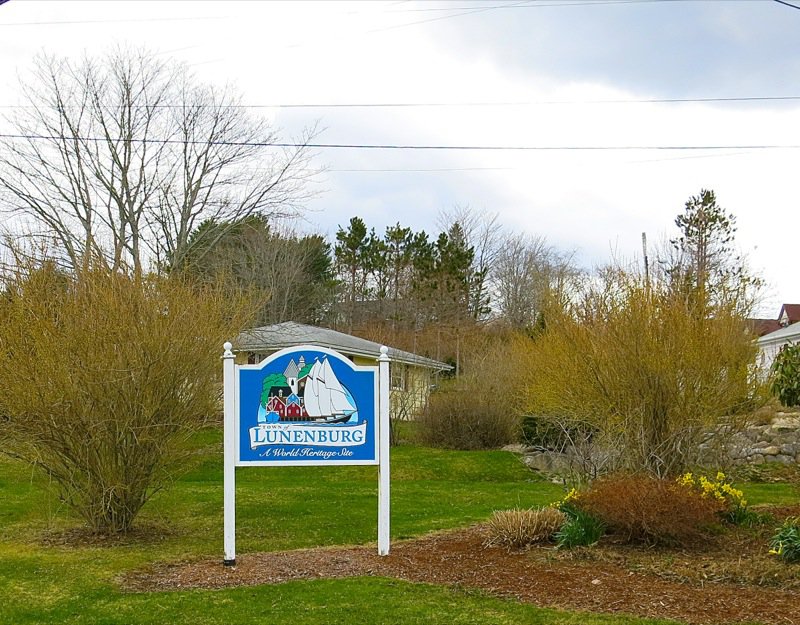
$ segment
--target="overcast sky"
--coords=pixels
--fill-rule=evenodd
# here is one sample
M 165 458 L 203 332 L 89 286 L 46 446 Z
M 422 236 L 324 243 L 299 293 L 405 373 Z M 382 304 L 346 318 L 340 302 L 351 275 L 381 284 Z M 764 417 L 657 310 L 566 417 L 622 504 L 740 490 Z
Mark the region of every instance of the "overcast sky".
M 320 175 L 304 228 L 330 235 L 356 214 L 379 231 L 396 222 L 433 232 L 438 211 L 460 204 L 497 213 L 508 228 L 542 235 L 562 250 L 574 249 L 584 267 L 641 253 L 641 232 L 653 243 L 674 233 L 673 221 L 687 199 L 705 187 L 715 190 L 719 203 L 738 217 L 738 244 L 770 285 L 761 314 L 775 317 L 782 302 L 800 303 L 798 264 L 800 128 L 800 10 L 772 0 L 590 0 L 313 3 L 205 2 L 44 2 L 13 0 L 0 6 L 0 107 L 18 103 L 17 74 L 24 76 L 41 50 L 64 55 L 99 54 L 117 42 L 143 46 L 190 64 L 201 80 L 237 85 L 245 101 L 283 130 L 284 138 L 298 137 L 304 128 L 319 122 L 322 143 L 571 148 L 521 151 L 319 149 L 315 164 L 328 170 Z M 289 107 L 277 105 L 388 104 L 446 104 L 446 106 L 362 107 Z M 684 149 L 699 146 L 725 149 Z

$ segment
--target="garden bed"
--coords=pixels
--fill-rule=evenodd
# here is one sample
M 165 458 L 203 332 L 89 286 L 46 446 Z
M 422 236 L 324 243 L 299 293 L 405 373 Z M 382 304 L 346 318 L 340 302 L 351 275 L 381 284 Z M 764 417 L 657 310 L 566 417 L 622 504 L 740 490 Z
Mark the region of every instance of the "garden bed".
M 393 577 L 414 582 L 453 585 L 472 588 L 542 606 L 602 613 L 621 613 L 678 620 L 696 624 L 749 622 L 770 623 L 800 623 L 800 565 L 785 565 L 767 554 L 766 542 L 773 529 L 771 525 L 753 529 L 738 528 L 692 550 L 651 549 L 618 545 L 609 539 L 591 548 L 557 551 L 551 546 L 534 548 L 524 553 L 511 553 L 499 547 L 484 548 L 486 532 L 483 526 L 396 543 L 388 557 L 378 557 L 373 546 L 323 548 L 239 555 L 236 567 L 223 567 L 219 559 L 167 565 L 126 575 L 121 584 L 129 590 L 140 591 L 214 588 L 279 583 L 291 580 L 367 576 Z M 800 514 L 800 506 L 771 510 L 777 518 Z

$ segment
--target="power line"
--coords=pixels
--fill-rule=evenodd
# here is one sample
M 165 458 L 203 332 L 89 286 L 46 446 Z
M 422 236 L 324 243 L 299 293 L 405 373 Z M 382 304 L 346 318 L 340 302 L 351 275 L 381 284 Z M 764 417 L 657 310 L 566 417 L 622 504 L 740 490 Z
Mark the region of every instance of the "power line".
M 776 2 L 783 5 L 796 9 L 800 10 L 800 6 L 795 5 L 790 3 L 783 0 L 773 0 Z
M 367 172 L 377 172 L 381 173 L 396 172 L 451 172 L 474 171 L 509 171 L 516 170 L 516 168 L 502 167 L 460 167 L 458 168 L 387 168 L 385 169 L 371 168 L 335 169 L 324 169 L 323 172 L 345 172 L 349 173 L 354 172 L 362 173 Z
M 74 25 L 97 24 L 122 23 L 161 22 L 190 21 L 215 20 L 227 19 L 226 17 L 200 16 L 186 16 L 184 17 L 162 18 L 129 18 L 109 19 L 45 21 L 15 22 L 0 23 L 0 27 L 27 26 L 54 25 Z
M 495 10 L 503 8 L 520 8 L 528 4 L 529 0 L 522 0 L 522 1 L 506 5 L 495 5 L 490 7 L 474 8 L 450 15 L 443 16 L 421 20 L 379 28 L 367 30 L 365 34 L 373 34 L 422 24 L 450 19 L 483 12 Z
M 760 144 L 744 145 L 662 145 L 576 146 L 476 145 L 431 145 L 397 144 L 329 143 L 270 142 L 200 141 L 187 141 L 167 139 L 131 139 L 132 143 L 144 143 L 166 145 L 207 145 L 235 147 L 300 148 L 323 149 L 353 149 L 372 150 L 451 151 L 669 151 L 766 150 L 787 150 L 800 149 L 800 145 Z M 0 134 L 0 139 L 21 140 L 76 140 L 84 142 L 107 142 L 108 139 L 100 137 L 67 137 L 51 135 L 11 134 Z
M 502 9 L 537 9 L 541 8 L 647 4 L 715 2 L 720 0 L 577 0 L 571 1 L 521 0 L 520 2 L 509 4 L 474 6 L 444 7 L 434 7 L 407 9 L 392 9 L 379 11 L 384 14 L 399 13 L 434 12 L 460 11 L 460 13 L 391 26 L 367 31 L 369 33 L 381 32 L 425 23 L 464 16 L 469 14 Z M 154 22 L 189 21 L 232 19 L 230 16 L 221 17 L 207 16 L 187 16 L 170 18 L 131 18 L 72 20 L 56 20 L 0 23 L 0 27 L 24 26 L 75 25 Z M 756 2 L 760 0 L 725 0 L 729 2 Z M 800 8 L 782 0 L 773 0 L 794 8 Z M 0 0 L 1 5 L 10 0 Z M 248 19 L 244 17 L 234 19 Z
M 688 103 L 764 102 L 799 101 L 800 95 L 787 95 L 785 96 L 741 96 L 719 97 L 675 98 L 613 99 L 564 100 L 548 100 L 481 102 L 419 102 L 335 103 L 290 103 L 229 105 L 231 109 L 310 108 L 420 108 L 473 107 L 512 107 L 562 105 L 606 105 L 629 104 L 665 104 Z M 0 109 L 39 108 L 31 105 L 2 104 Z M 150 107 L 142 106 L 133 108 L 183 108 L 182 105 L 157 105 Z M 688 1 L 686 0 L 670 0 L 674 1 Z
M 474 7 L 461 7 L 455 8 L 443 7 L 439 10 L 446 11 L 458 10 L 462 12 L 453 14 L 368 30 L 364 34 L 373 34 L 433 22 L 501 9 L 533 9 L 553 7 L 567 7 L 646 4 L 689 2 L 705 2 L 714 0 L 582 0 L 554 2 L 549 2 L 545 0 L 522 0 L 518 2 L 509 4 Z M 415 9 L 382 11 L 386 13 L 411 12 Z M 757 1 L 755 0 L 735 0 L 739 1 Z
M 547 2 L 544 0 L 530 0 L 531 4 L 517 5 L 509 5 L 445 7 L 433 7 L 406 9 L 389 9 L 380 12 L 385 13 L 406 13 L 429 12 L 440 12 L 460 10 L 469 10 L 489 8 L 536 8 L 570 6 L 580 6 L 626 4 L 655 4 L 671 2 L 673 3 L 680 2 L 688 3 L 693 2 L 697 3 L 702 2 L 717 2 L 720 0 L 572 0 L 574 1 L 566 0 L 559 2 Z M 756 2 L 761 0 L 726 0 L 729 2 Z

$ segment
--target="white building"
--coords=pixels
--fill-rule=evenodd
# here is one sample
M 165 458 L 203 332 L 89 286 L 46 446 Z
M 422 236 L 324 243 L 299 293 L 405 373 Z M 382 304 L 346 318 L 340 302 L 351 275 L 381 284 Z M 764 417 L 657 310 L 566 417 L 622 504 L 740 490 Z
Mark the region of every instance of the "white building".
M 800 322 L 798 322 L 781 328 L 757 339 L 757 343 L 760 350 L 759 363 L 764 371 L 769 371 L 775 358 L 782 347 L 786 345 L 800 343 Z

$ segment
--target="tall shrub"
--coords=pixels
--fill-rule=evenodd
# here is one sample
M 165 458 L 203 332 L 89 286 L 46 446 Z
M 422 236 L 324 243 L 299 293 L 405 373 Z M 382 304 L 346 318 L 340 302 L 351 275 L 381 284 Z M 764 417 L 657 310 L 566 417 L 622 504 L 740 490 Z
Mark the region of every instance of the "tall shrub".
M 236 334 L 243 315 L 241 302 L 221 296 L 211 288 L 199 290 L 175 280 L 155 278 L 136 279 L 103 271 L 87 270 L 77 279 L 59 272 L 53 265 L 46 265 L 31 271 L 20 271 L 8 280 L 0 306 L 0 403 L 2 450 L 37 466 L 52 478 L 62 497 L 97 533 L 127 532 L 141 508 L 153 494 L 166 485 L 185 458 L 185 437 L 218 413 L 220 357 L 222 343 Z
M 760 389 L 755 370 L 755 347 L 740 316 L 733 307 L 699 308 L 675 290 L 622 271 L 615 271 L 605 275 L 602 287 L 593 289 L 572 311 L 550 310 L 546 330 L 533 344 L 527 369 L 526 410 L 559 425 L 565 431 L 577 428 L 593 432 L 592 441 L 605 458 L 613 457 L 605 466 L 645 472 L 657 476 L 673 475 L 702 460 L 709 451 L 701 446 L 712 428 L 718 434 L 713 440 L 722 446 L 726 435 L 740 427 L 751 409 L 760 401 Z
M 418 419 L 417 436 L 423 444 L 439 447 L 458 449 L 486 449 L 497 448 L 518 440 L 521 414 L 518 398 L 521 376 L 520 364 L 524 353 L 529 346 L 529 339 L 515 335 L 494 337 L 492 341 L 482 343 L 483 350 L 469 350 L 464 372 L 456 380 L 449 381 L 430 396 L 426 412 Z

